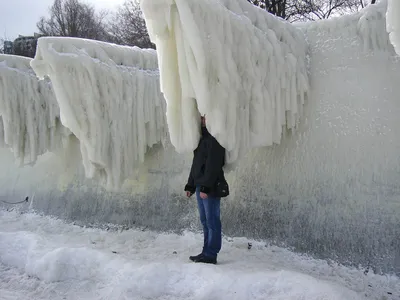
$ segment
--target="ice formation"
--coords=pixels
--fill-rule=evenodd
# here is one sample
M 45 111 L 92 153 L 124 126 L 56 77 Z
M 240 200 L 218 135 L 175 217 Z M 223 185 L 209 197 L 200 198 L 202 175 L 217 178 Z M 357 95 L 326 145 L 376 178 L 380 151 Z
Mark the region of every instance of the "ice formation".
M 62 137 L 68 134 L 69 131 L 61 125 L 59 118 L 59 109 L 49 80 L 38 80 L 30 66 L 31 59 L 16 56 L 6 55 L 0 55 L 0 145 L 10 147 L 14 154 L 20 165 L 29 164 L 34 164 L 38 156 L 48 151 L 56 151 L 62 144 Z
M 387 2 L 384 0 L 373 5 L 369 5 L 360 11 L 352 14 L 342 16 L 338 18 L 334 18 L 325 20 L 320 20 L 315 22 L 297 23 L 293 24 L 297 27 L 302 29 L 307 32 L 312 31 L 319 31 L 324 30 L 328 32 L 336 32 L 340 31 L 344 37 L 358 37 L 363 41 L 364 51 L 387 50 L 392 48 L 389 39 L 385 26 L 381 26 L 385 23 L 385 17 L 387 9 Z M 310 61 L 314 60 L 311 56 Z
M 307 69 L 307 44 L 303 33 L 297 28 L 242 0 L 206 0 L 202 1 L 168 0 L 142 0 L 141 4 L 152 41 L 156 44 L 160 67 L 161 88 L 167 102 L 167 118 L 172 143 L 179 152 L 192 151 L 197 145 L 199 134 L 199 113 L 206 115 L 208 129 L 226 149 L 228 154 L 228 161 L 233 161 L 253 147 L 264 146 L 280 143 L 284 127 L 295 128 L 301 114 L 303 105 L 309 88 Z
M 3 120 L 1 116 L 0 117 L 0 147 L 4 147 L 5 146 L 4 135 L 4 129 Z
M 156 51 L 149 49 L 143 50 L 136 47 L 125 47 L 94 41 L 71 38 L 39 38 L 37 53 L 31 65 L 39 77 L 47 75 L 51 78 L 60 108 L 62 123 L 71 130 L 80 141 L 82 155 L 86 176 L 100 180 L 108 188 L 118 187 L 134 170 L 144 159 L 148 148 L 165 141 L 168 132 L 165 117 L 165 101 L 160 91 L 159 84 L 159 75 Z
M 388 1 L 387 16 L 387 31 L 389 34 L 391 43 L 392 43 L 398 55 L 400 55 L 400 1 L 398 0 L 386 0 Z

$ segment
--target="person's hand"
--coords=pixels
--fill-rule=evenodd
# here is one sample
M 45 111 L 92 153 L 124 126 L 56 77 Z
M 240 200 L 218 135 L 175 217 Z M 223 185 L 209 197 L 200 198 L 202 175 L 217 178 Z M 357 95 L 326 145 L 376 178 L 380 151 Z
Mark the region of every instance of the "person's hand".
M 207 199 L 208 197 L 208 195 L 206 193 L 200 192 L 200 195 L 201 199 Z
M 192 193 L 188 191 L 186 191 L 186 195 L 189 199 L 192 195 Z

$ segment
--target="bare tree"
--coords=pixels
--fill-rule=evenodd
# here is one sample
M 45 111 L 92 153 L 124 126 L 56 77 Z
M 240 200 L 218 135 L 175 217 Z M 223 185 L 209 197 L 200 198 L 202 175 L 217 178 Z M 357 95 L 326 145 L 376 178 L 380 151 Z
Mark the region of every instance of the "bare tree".
M 279 17 L 283 18 L 292 22 L 297 21 L 309 21 L 321 19 L 327 19 L 333 16 L 346 14 L 347 13 L 357 11 L 365 7 L 369 3 L 374 4 L 377 0 L 247 0 L 251 3 L 262 8 Z
M 251 3 L 263 9 L 264 9 L 273 14 L 284 19 L 288 18 L 287 17 L 287 13 L 286 15 L 287 9 L 288 0 L 247 0 Z
M 83 3 L 78 0 L 54 0 L 53 4 L 49 9 L 50 14 L 49 18 L 42 17 L 37 24 L 37 26 L 41 34 L 47 36 L 63 36 L 76 37 L 100 40 L 106 40 L 107 38 L 104 22 L 106 16 L 106 12 L 100 13 L 96 13 L 94 7 L 88 4 Z
M 350 5 L 349 5 L 352 9 L 353 11 L 357 11 L 365 7 L 370 4 L 375 4 L 376 2 L 376 0 L 354 0 L 356 1 L 351 1 Z
M 308 20 L 327 19 L 334 15 L 341 15 L 347 12 L 349 8 L 353 6 L 355 1 L 359 2 L 359 0 L 295 0 L 294 5 L 295 9 L 299 12 L 298 17 L 297 15 L 298 20 Z
M 138 2 L 133 0 L 127 0 L 117 11 L 109 24 L 108 29 L 112 41 L 118 44 L 133 46 L 136 46 L 142 48 L 155 48 L 155 45 L 151 43 L 144 18 Z

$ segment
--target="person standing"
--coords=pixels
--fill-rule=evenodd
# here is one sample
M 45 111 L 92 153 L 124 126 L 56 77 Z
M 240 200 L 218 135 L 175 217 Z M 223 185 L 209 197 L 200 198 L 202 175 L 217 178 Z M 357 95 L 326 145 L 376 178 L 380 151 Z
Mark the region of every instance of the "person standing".
M 206 119 L 204 115 L 201 118 L 201 137 L 198 146 L 194 151 L 194 155 L 188 181 L 184 189 L 188 198 L 196 193 L 199 214 L 203 229 L 204 240 L 203 249 L 201 253 L 195 256 L 190 256 L 189 259 L 194 262 L 216 264 L 218 253 L 220 252 L 222 244 L 222 229 L 220 217 L 220 207 L 221 197 L 226 197 L 229 193 L 229 188 L 224 176 L 223 167 L 225 163 L 225 150 L 218 142 L 208 131 L 206 127 Z

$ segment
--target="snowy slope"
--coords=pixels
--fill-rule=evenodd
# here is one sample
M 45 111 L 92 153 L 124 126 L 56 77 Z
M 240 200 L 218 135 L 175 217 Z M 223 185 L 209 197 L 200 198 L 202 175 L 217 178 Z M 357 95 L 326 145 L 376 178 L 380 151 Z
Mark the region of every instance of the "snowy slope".
M 220 256 L 218 266 L 190 263 L 187 256 L 198 251 L 202 239 L 200 235 L 186 232 L 182 235 L 168 234 L 158 234 L 154 232 L 135 230 L 120 230 L 113 228 L 107 231 L 96 229 L 87 229 L 66 224 L 61 221 L 32 214 L 9 213 L 0 211 L 0 295 L 19 295 L 20 299 L 116 299 L 241 299 L 307 299 L 311 300 L 330 299 L 396 299 L 400 292 L 399 278 L 379 276 L 372 274 L 364 275 L 362 271 L 351 269 L 298 255 L 284 249 L 253 241 L 251 250 L 246 249 L 248 240 L 241 238 L 224 238 L 223 251 Z
M 59 118 L 59 108 L 57 103 L 49 80 L 38 80 L 30 66 L 31 59 L 16 56 L 6 55 L 0 55 L 0 145 L 6 145 L 11 148 L 20 165 L 29 164 L 34 164 L 38 156 L 48 151 L 54 151 L 62 146 L 62 137 L 68 135 L 69 131 L 61 125 Z
M 199 113 L 207 115 L 207 128 L 228 151 L 228 161 L 234 161 L 253 147 L 268 146 L 280 142 L 284 127 L 294 128 L 299 119 L 309 87 L 306 65 L 307 59 L 307 44 L 302 32 L 290 24 L 282 21 L 242 0 L 206 0 L 202 1 L 166 0 L 142 0 L 141 4 L 152 41 L 156 43 L 160 67 L 161 88 L 167 102 L 167 119 L 172 142 L 178 152 L 191 151 L 196 147 L 199 137 Z
M 88 40 L 68 38 L 40 38 L 38 42 L 38 48 L 36 56 L 31 65 L 40 77 L 47 75 L 51 78 L 60 108 L 62 123 L 72 131 L 80 141 L 84 167 L 87 177 L 98 179 L 110 188 L 120 186 L 123 182 L 144 159 L 148 148 L 165 141 L 167 134 L 167 128 L 165 118 L 165 101 L 159 90 L 159 75 L 156 54 L 154 50 L 143 50 L 138 48 L 124 47 Z
M 398 55 L 400 55 L 400 1 L 396 0 L 387 0 L 388 1 L 387 16 L 387 32 L 389 33 L 390 39 L 390 40 L 394 46 Z

